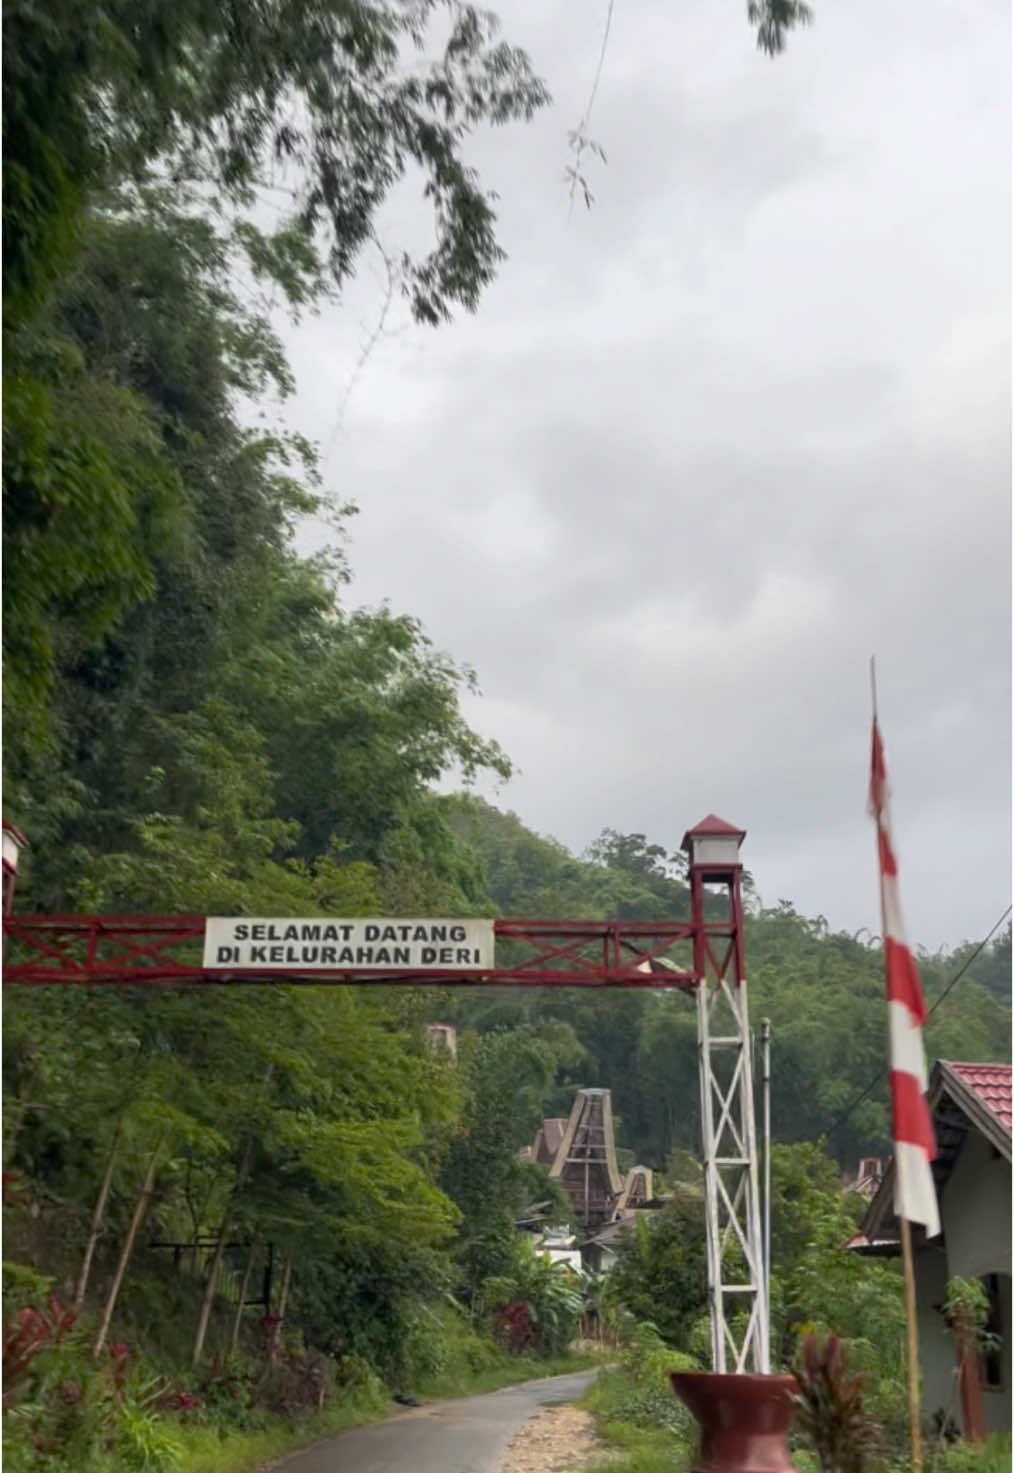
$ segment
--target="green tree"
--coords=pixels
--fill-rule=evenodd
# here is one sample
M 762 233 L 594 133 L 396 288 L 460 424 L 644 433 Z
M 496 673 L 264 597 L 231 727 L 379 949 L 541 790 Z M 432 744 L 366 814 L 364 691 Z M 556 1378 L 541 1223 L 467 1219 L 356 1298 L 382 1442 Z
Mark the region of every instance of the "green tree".
M 41 11 L 27 0 L 15 0 L 4 12 L 4 46 L 11 63 L 4 71 L 4 287 L 16 306 L 37 295 L 65 258 L 59 250 L 96 188 L 157 170 L 179 180 L 194 180 L 237 210 L 250 205 L 261 182 L 286 182 L 291 210 L 268 240 L 246 225 L 242 235 L 255 267 L 268 272 L 324 261 L 336 286 L 345 282 L 373 231 L 376 212 L 406 173 L 419 170 L 433 214 L 435 244 L 419 256 L 403 255 L 399 273 L 417 318 L 438 323 L 456 303 L 472 308 L 499 260 L 491 201 L 462 157 L 468 137 L 477 125 L 528 118 L 549 99 L 523 53 L 498 39 L 496 19 L 468 5 L 455 6 L 435 59 L 423 59 L 437 11 L 434 0 L 412 7 L 304 1 L 270 12 L 240 0 L 223 8 L 187 0 L 166 16 L 112 3 L 99 12 L 74 0 Z M 418 57 L 417 66 L 405 67 L 404 53 Z
M 610 1291 L 637 1321 L 653 1323 L 670 1346 L 685 1349 L 701 1316 L 706 1314 L 708 1305 L 703 1193 L 684 1187 L 659 1211 L 638 1217 L 632 1230 L 620 1238 L 616 1261 L 610 1273 Z
M 464 1286 L 471 1302 L 477 1305 L 484 1280 L 510 1273 L 516 1254 L 515 1220 L 526 1207 L 537 1201 L 549 1201 L 564 1221 L 570 1213 L 562 1190 L 541 1167 L 519 1161 L 518 1148 L 531 1140 L 541 1119 L 557 1066 L 557 1053 L 550 1038 L 524 1027 L 463 1038 L 459 1054 L 466 1081 L 466 1097 L 461 1129 L 450 1148 L 440 1178 L 441 1185 L 462 1212 L 463 1224 L 459 1248 Z

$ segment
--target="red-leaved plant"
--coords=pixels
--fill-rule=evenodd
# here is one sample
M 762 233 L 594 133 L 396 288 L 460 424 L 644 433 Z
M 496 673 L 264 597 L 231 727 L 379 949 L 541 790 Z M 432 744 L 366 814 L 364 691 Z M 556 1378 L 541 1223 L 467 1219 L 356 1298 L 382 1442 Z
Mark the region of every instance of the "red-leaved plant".
M 795 1372 L 799 1386 L 797 1424 L 809 1436 L 824 1473 L 866 1473 L 876 1438 L 876 1430 L 865 1415 L 862 1403 L 863 1376 L 847 1373 L 841 1342 L 837 1336 L 829 1334 L 822 1345 L 814 1335 L 805 1338 L 800 1364 Z
M 76 1322 L 77 1314 L 75 1310 L 62 1307 L 54 1295 L 47 1306 L 39 1308 L 23 1307 L 4 1328 L 2 1362 L 4 1388 L 3 1405 L 7 1405 L 38 1354 L 60 1342 Z
M 494 1334 L 511 1354 L 520 1354 L 534 1345 L 535 1333 L 528 1305 L 521 1300 L 509 1305 L 498 1307 L 494 1313 Z

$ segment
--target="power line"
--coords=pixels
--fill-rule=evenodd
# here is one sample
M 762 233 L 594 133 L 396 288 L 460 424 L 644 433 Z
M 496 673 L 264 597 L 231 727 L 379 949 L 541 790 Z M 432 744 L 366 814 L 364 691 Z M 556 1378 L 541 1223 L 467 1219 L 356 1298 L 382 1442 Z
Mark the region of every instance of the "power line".
M 987 935 L 979 944 L 956 975 L 949 983 L 928 1012 L 927 1018 L 933 1014 L 957 982 L 964 974 L 1003 923 L 1011 914 L 1012 907 L 1009 905 Z
M 1011 914 L 1012 907 L 1008 905 L 1004 912 L 962 965 L 929 1010 L 927 1014 L 927 1021 L 933 1014 L 983 950 L 1003 923 Z M 827 1133 L 829 1137 L 847 1120 L 853 1112 L 886 1077 L 885 1071 L 879 1071 L 866 1087 L 850 1104 L 846 1109 L 830 1126 Z

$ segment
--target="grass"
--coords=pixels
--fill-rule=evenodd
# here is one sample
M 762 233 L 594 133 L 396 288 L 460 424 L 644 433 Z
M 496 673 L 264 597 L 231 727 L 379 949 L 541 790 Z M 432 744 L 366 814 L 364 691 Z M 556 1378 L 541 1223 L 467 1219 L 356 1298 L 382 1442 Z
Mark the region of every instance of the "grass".
M 598 1351 L 580 1351 L 547 1358 L 539 1358 L 527 1355 L 511 1357 L 505 1356 L 495 1364 L 473 1371 L 467 1371 L 457 1368 L 426 1380 L 415 1392 L 424 1399 L 447 1399 L 488 1393 L 526 1381 L 579 1372 L 603 1365 L 608 1357 Z
M 616 1458 L 594 1463 L 594 1473 L 682 1473 L 690 1467 L 691 1449 L 670 1430 L 650 1429 L 617 1419 L 599 1419 L 598 1424 L 599 1434 L 604 1442 L 619 1453 Z
M 192 1426 L 183 1428 L 178 1437 L 183 1449 L 178 1473 L 251 1473 L 277 1459 L 307 1447 L 346 1428 L 381 1420 L 392 1414 L 392 1403 L 363 1396 L 334 1404 L 321 1413 L 281 1420 L 262 1431 L 222 1433 L 214 1427 Z M 502 1362 L 468 1374 L 460 1370 L 433 1378 L 413 1390 L 420 1399 L 435 1400 L 482 1394 L 533 1379 L 572 1373 L 602 1365 L 603 1356 L 596 1352 L 579 1352 L 542 1360 L 531 1356 L 504 1357 Z
M 689 1359 L 665 1346 L 650 1327 L 640 1327 L 638 1340 L 623 1353 L 624 1364 L 604 1371 L 583 1396 L 580 1405 L 594 1415 L 601 1440 L 617 1455 L 595 1465 L 595 1473 L 684 1473 L 690 1466 L 697 1444 L 696 1423 L 668 1387 L 668 1372 L 690 1367 Z
M 289 1453 L 296 1452 L 323 1438 L 348 1428 L 380 1419 L 389 1414 L 388 1403 L 381 1406 L 363 1401 L 337 1404 L 318 1414 L 295 1418 L 279 1419 L 276 1425 L 254 1432 L 235 1432 L 208 1426 L 190 1426 L 183 1429 L 178 1438 L 182 1452 L 179 1468 L 180 1473 L 249 1473 Z

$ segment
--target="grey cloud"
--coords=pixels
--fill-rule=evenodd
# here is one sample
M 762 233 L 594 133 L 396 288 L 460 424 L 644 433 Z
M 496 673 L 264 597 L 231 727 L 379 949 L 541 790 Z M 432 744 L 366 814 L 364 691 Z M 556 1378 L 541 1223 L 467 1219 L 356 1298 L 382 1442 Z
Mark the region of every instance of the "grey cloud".
M 609 167 L 590 166 L 597 207 L 567 213 L 565 129 L 582 114 L 599 41 L 592 19 L 561 4 L 504 10 L 504 27 L 548 73 L 559 107 L 526 130 L 482 139 L 475 160 L 502 195 L 502 230 L 511 258 L 476 316 L 430 336 L 404 326 L 380 339 L 358 377 L 327 465 L 330 488 L 362 505 L 352 533 L 353 597 L 412 610 L 439 644 L 477 667 L 486 696 L 467 705 L 471 719 L 505 745 L 523 772 L 497 799 L 580 850 L 603 825 L 646 832 L 671 845 L 709 808 L 749 828 L 747 860 L 767 901 L 782 896 L 849 929 L 876 925 L 872 837 L 864 809 L 868 734 L 867 657 L 877 651 L 905 901 L 914 937 L 930 946 L 983 933 L 1006 903 L 1010 877 L 1010 464 L 1009 123 L 1007 7 L 980 0 L 962 17 L 929 0 L 915 25 L 905 0 L 820 8 L 817 25 L 775 64 L 756 57 L 739 8 L 717 3 L 678 16 L 661 0 L 619 0 L 591 132 L 607 145 Z M 377 285 L 367 276 L 350 291 L 343 309 L 290 337 L 300 388 L 292 418 L 327 444 L 347 380 L 377 317 Z M 968 832 L 980 861 L 963 869 L 953 842 Z M 384 228 L 411 229 L 403 200 Z

